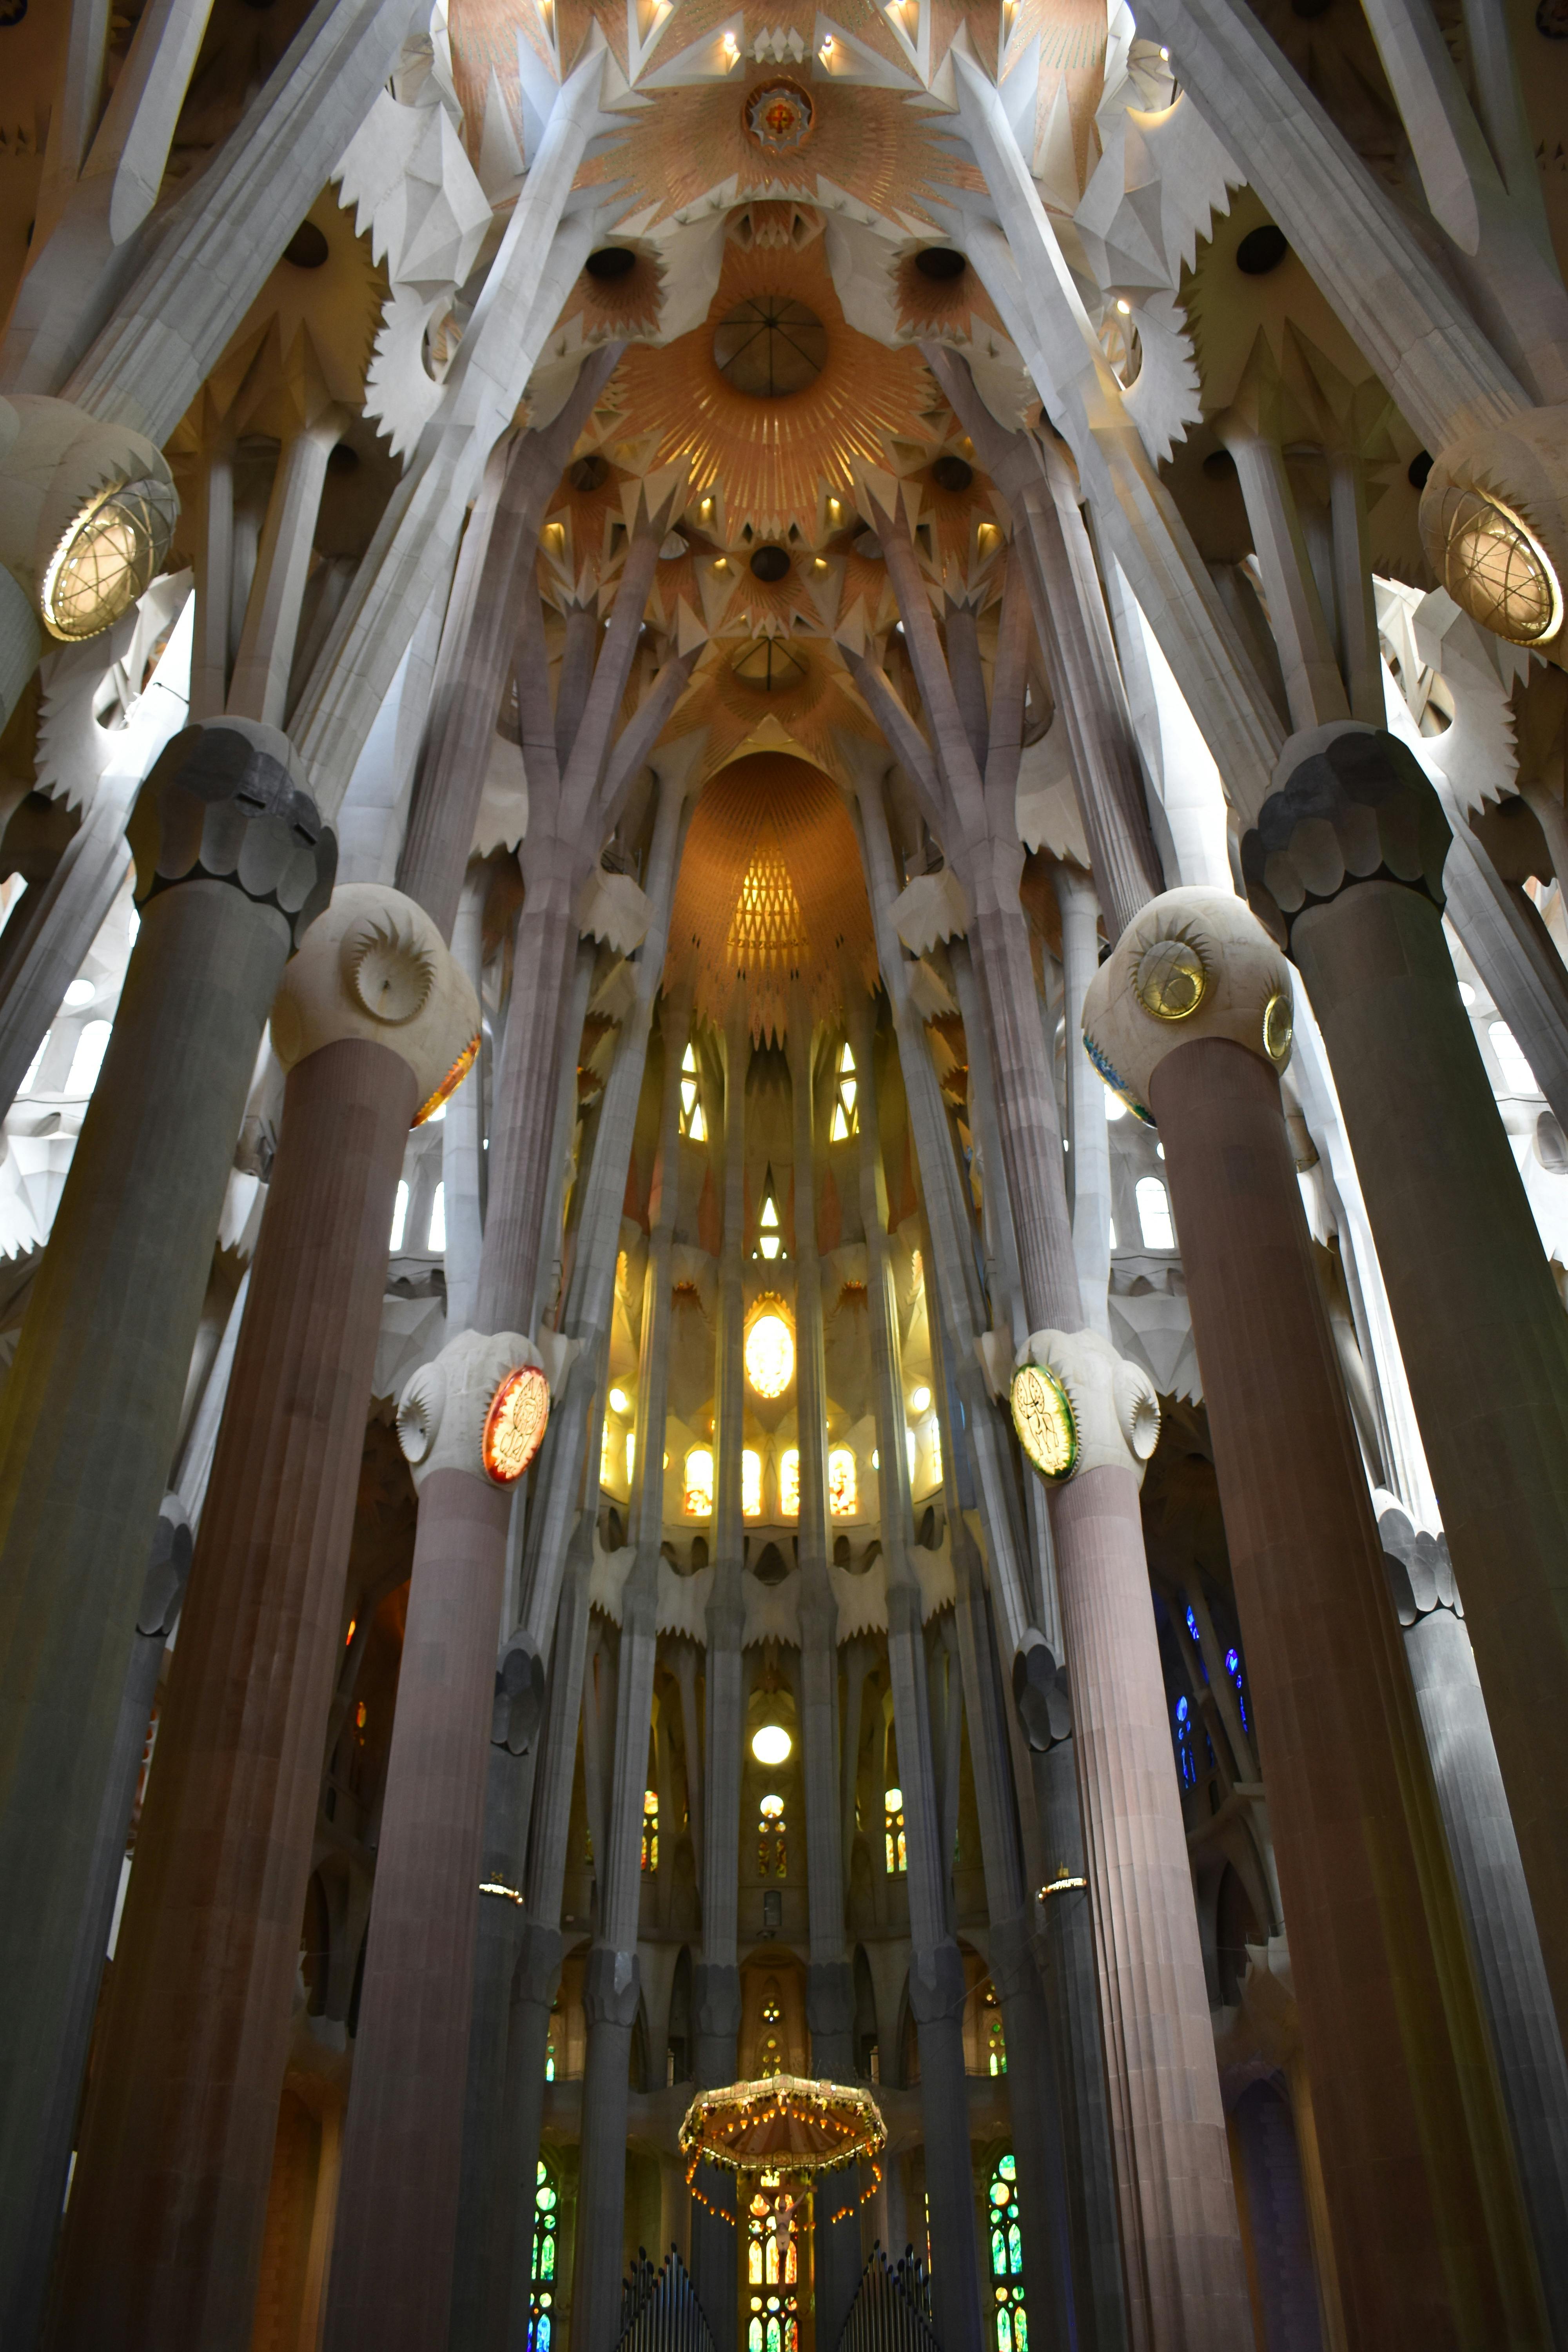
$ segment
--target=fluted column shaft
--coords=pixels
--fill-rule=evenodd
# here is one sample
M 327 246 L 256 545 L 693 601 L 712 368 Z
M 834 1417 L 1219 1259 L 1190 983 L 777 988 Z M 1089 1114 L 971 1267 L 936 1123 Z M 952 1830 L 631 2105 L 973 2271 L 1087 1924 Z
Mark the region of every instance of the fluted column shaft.
M 1310 1249 L 1274 1070 L 1246 1045 L 1201 1036 L 1165 1055 L 1151 1082 L 1180 1230 L 1261 1747 L 1344 2309 L 1356 2341 L 1416 2345 L 1540 2341 L 1530 2249 L 1414 1699 L 1383 1584 L 1380 1549 Z
M 159 1741 L 157 1785 L 138 1843 L 70 2214 L 61 2343 L 248 2345 L 320 1785 L 321 1741 L 342 1639 L 342 1570 L 352 1528 L 397 1158 L 416 1105 L 415 1075 L 402 1056 L 369 1041 L 344 1038 L 310 1055 L 289 1074 L 271 1183 Z
M 1111 1208 L 1110 1153 L 1103 1085 L 1082 1048 L 1080 1031 L 1083 998 L 1099 961 L 1098 901 L 1092 886 L 1079 874 L 1059 862 L 1051 874 L 1060 915 L 1065 989 L 1064 1013 L 1073 1246 L 1085 1322 L 1103 1337 L 1110 1336 L 1107 1296 L 1110 1276 Z

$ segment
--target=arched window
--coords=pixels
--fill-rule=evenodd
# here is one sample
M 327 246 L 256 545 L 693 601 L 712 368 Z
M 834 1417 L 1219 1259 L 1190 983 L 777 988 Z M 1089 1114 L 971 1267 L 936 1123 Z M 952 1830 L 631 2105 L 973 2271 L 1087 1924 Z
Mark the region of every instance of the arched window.
M 994 2310 L 994 2352 L 1027 2352 L 1027 2322 L 1024 2298 L 1022 2251 L 1015 2158 L 1011 2151 L 1002 2156 L 993 2172 L 989 2190 L 990 2250 Z
M 761 1876 L 784 1878 L 787 1874 L 786 1830 L 784 1801 L 777 1792 L 764 1793 L 760 1801 L 758 1829 L 758 1864 Z
M 1500 1020 L 1489 1024 L 1489 1038 L 1500 1066 L 1506 1090 L 1511 1095 L 1538 1095 L 1541 1091 L 1531 1065 L 1509 1026 Z M 67 1092 L 81 1091 L 73 1084 L 68 1087 Z M 88 1032 L 83 1032 L 84 1047 Z
M 562 2040 L 563 2023 L 560 2011 L 560 1997 L 558 1992 L 552 2004 L 547 2025 L 547 2039 L 544 2079 L 548 2084 L 556 2080 L 560 2067 L 558 2062 L 564 2044 Z
M 885 1790 L 884 1810 L 886 1867 L 889 1875 L 907 1873 L 907 1844 L 901 1789 L 892 1788 Z
M 428 1231 L 428 1248 L 430 1255 L 444 1254 L 447 1243 L 444 1181 L 436 1186 L 433 1197 Z
M 531 2273 L 532 2324 L 531 2335 L 534 2352 L 551 2352 L 559 2213 L 557 2191 L 543 2158 L 537 2163 L 532 2251 Z
M 1143 1244 L 1148 1251 L 1167 1251 L 1175 1249 L 1176 1242 L 1166 1188 L 1162 1181 L 1153 1177 L 1144 1177 L 1135 1186 L 1135 1198 Z
M 743 1517 L 755 1518 L 761 1517 L 763 1506 L 762 1479 L 762 1457 L 756 1450 L 743 1449 L 742 1457 L 742 1499 Z
M 708 1129 L 700 1092 L 697 1064 L 693 1045 L 688 1043 L 681 1063 L 679 1132 L 693 1142 L 705 1142 L 708 1139 Z
M 747 2283 L 749 2296 L 748 2352 L 798 2352 L 798 2256 L 794 2200 L 773 2174 L 760 2174 L 747 2210 Z
M 685 1464 L 683 1509 L 689 1517 L 710 1517 L 713 1510 L 714 1469 L 712 1451 L 706 1447 L 694 1447 L 688 1454 Z
M 988 1983 L 982 2002 L 985 2060 L 988 2073 L 994 2077 L 1006 2074 L 1007 2067 L 1004 2024 L 995 1987 Z
M 853 1452 L 845 1446 L 830 1450 L 828 1460 L 828 1492 L 831 1517 L 854 1517 L 857 1507 L 857 1466 Z
M 98 1019 L 84 1024 L 75 1050 L 64 1091 L 68 1096 L 90 1096 L 95 1087 L 111 1032 L 111 1025 L 107 1020 Z
M 1188 1700 L 1184 1695 L 1177 1698 L 1173 1713 L 1176 1749 L 1183 1788 L 1195 1787 L 1196 1770 L 1191 1738 L 1191 1711 Z
M 651 1788 L 645 1790 L 641 1839 L 641 1868 L 646 1874 L 657 1871 L 658 1861 L 659 1801 L 658 1792 Z
M 760 1302 L 745 1335 L 742 1353 L 747 1380 L 757 1395 L 770 1401 L 783 1395 L 795 1375 L 795 1339 L 782 1298 L 771 1294 Z
M 797 1448 L 791 1447 L 784 1450 L 780 1456 L 779 1481 L 781 1517 L 787 1518 L 799 1517 L 799 1453 Z
M 406 1181 L 400 1181 L 396 1189 L 394 1213 L 389 1240 L 389 1250 L 395 1254 L 403 1248 L 409 1194 L 409 1189 Z
M 1251 1727 L 1246 1695 L 1244 1671 L 1238 1650 L 1233 1646 L 1226 1653 L 1226 1667 L 1237 1689 L 1242 1728 L 1250 1735 Z
M 856 1067 L 849 1045 L 846 1042 L 840 1051 L 835 1104 L 830 1125 L 830 1140 L 836 1142 L 850 1139 L 858 1130 Z

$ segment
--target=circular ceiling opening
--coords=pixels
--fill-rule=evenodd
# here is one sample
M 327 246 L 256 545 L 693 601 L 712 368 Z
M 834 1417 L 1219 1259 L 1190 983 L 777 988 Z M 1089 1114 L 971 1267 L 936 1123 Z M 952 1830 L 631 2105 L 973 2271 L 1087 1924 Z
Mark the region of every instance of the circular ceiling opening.
M 946 453 L 937 458 L 931 467 L 932 479 L 938 487 L 951 493 L 962 493 L 970 488 L 973 478 L 973 467 L 957 454 Z
M 765 635 L 743 649 L 731 664 L 733 676 L 763 692 L 785 691 L 805 682 L 807 673 L 806 666 L 784 640 Z
M 783 295 L 769 294 L 747 299 L 724 317 L 715 331 L 713 351 L 716 364 L 733 388 L 752 398 L 781 398 L 801 391 L 816 381 L 826 361 L 827 338 L 821 321 L 807 307 Z
M 918 272 L 928 279 L 937 282 L 950 282 L 963 276 L 967 268 L 966 256 L 954 249 L 939 246 L 920 250 L 915 257 L 915 266 Z
M 284 248 L 282 258 L 292 266 L 303 269 L 315 269 L 324 265 L 330 256 L 328 241 L 320 227 L 307 220 L 300 225 Z
M 1434 460 L 1430 453 L 1423 449 L 1411 460 L 1407 468 L 1407 479 L 1412 487 L 1419 491 L 1424 489 L 1433 468 Z
M 637 255 L 632 249 L 622 247 L 607 247 L 591 253 L 584 265 L 586 274 L 598 281 L 613 281 L 627 275 L 636 268 Z
M 1282 262 L 1289 249 L 1287 239 L 1280 229 L 1273 224 L 1266 224 L 1247 233 L 1239 242 L 1236 254 L 1237 266 L 1243 274 L 1257 278 L 1269 273 Z
M 568 469 L 568 478 L 573 489 L 580 493 L 589 493 L 599 489 L 608 478 L 610 469 L 607 461 L 595 452 L 576 460 Z
M 783 546 L 768 544 L 757 549 L 751 558 L 750 568 L 754 577 L 765 583 L 776 583 L 788 576 L 792 568 L 790 556 Z

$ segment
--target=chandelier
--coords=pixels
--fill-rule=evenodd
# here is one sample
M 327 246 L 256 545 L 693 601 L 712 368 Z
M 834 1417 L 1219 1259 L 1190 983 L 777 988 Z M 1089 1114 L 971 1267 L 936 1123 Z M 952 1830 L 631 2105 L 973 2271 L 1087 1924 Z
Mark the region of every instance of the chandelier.
M 679 2128 L 679 2148 L 688 2160 L 687 2185 L 710 2210 L 719 2212 L 695 2186 L 698 2166 L 705 2160 L 739 2176 L 760 2175 L 771 2184 L 797 2187 L 790 2211 L 809 2193 L 818 2177 L 840 2171 L 861 2160 L 870 2163 L 871 2185 L 828 2218 L 840 2221 L 874 2193 L 882 2178 L 876 2159 L 886 2144 L 887 2129 L 876 2103 L 863 2087 L 781 2074 L 701 2092 L 693 2101 Z

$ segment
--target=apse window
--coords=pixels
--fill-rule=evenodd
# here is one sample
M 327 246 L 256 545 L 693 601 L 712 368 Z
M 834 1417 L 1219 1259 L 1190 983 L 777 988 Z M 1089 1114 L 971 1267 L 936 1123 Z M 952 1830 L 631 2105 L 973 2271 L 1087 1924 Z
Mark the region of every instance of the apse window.
M 889 1875 L 905 1874 L 907 1871 L 907 1841 L 901 1789 L 896 1787 L 886 1790 L 884 1799 L 884 1826 L 886 1869 Z
M 776 2175 L 761 2174 L 747 2211 L 747 2275 L 750 2308 L 746 2352 L 799 2352 L 799 2261 L 794 2194 L 779 2184 Z
M 641 1868 L 644 1873 L 655 1873 L 658 1865 L 659 1802 L 658 1792 L 651 1788 L 645 1790 L 641 1835 Z
M 1146 1177 L 1138 1181 L 1135 1189 L 1135 1199 L 1143 1245 L 1149 1251 L 1171 1251 L 1176 1247 L 1174 1232 L 1167 1191 L 1163 1181 L 1154 1177 Z
M 714 1475 L 713 1456 L 710 1448 L 694 1447 L 686 1455 L 683 1492 L 683 1510 L 688 1517 L 709 1518 L 713 1511 Z
M 534 2352 L 551 2352 L 559 2213 L 558 2193 L 545 2162 L 541 2158 L 537 2164 L 531 2277 L 531 2339 Z
M 1515 1095 L 1538 1095 L 1541 1091 L 1531 1064 L 1507 1024 L 1500 1021 L 1489 1024 L 1489 1038 L 1500 1066 L 1506 1091 Z M 77 1091 L 74 1086 L 67 1091 Z
M 797 1518 L 799 1514 L 799 1453 L 797 1448 L 791 1447 L 784 1450 L 780 1456 L 779 1484 L 781 1516 L 786 1518 Z
M 857 1465 L 852 1450 L 844 1447 L 831 1449 L 828 1458 L 828 1492 L 830 1514 L 836 1517 L 853 1517 L 857 1508 Z
M 761 1454 L 753 1449 L 743 1450 L 742 1461 L 742 1505 L 743 1517 L 760 1518 L 763 1507 L 763 1467 Z
M 838 1062 L 835 1104 L 830 1125 L 830 1141 L 837 1142 L 850 1139 L 858 1131 L 856 1066 L 849 1045 L 846 1042 L 841 1049 Z
M 688 1139 L 699 1143 L 708 1140 L 708 1129 L 693 1045 L 688 1044 L 682 1058 L 680 1086 L 680 1133 Z
M 786 1874 L 786 1830 L 784 1799 L 775 1791 L 763 1795 L 760 1803 L 758 1827 L 758 1865 L 761 1876 L 784 1878 Z
M 744 1340 L 743 1356 L 747 1378 L 756 1395 L 770 1401 L 785 1393 L 795 1373 L 795 1348 L 792 1331 L 780 1302 L 765 1304 L 752 1320 Z
M 994 2352 L 1028 2352 L 1028 2335 L 1024 2294 L 1022 2248 L 1015 2156 L 1010 2151 L 1002 2156 L 991 2178 L 988 2199 L 991 2263 L 994 2313 Z

